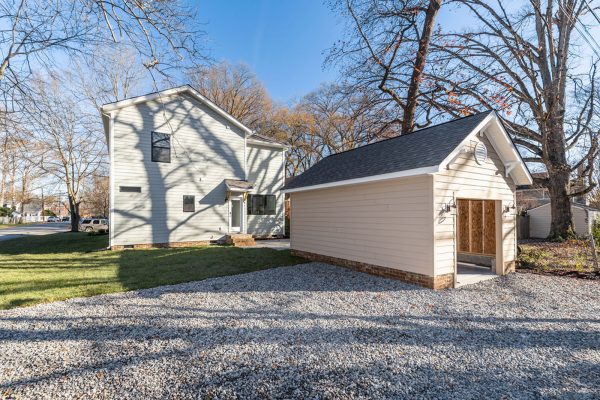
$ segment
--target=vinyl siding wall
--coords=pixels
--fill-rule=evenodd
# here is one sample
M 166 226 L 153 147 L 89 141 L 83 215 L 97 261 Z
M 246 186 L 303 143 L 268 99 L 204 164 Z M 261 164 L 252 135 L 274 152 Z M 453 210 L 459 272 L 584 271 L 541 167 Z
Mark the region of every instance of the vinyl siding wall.
M 467 146 L 468 152 L 462 154 L 450 164 L 450 168 L 435 175 L 434 180 L 435 206 L 434 210 L 435 226 L 435 274 L 439 275 L 454 272 L 456 235 L 455 228 L 456 209 L 449 213 L 441 213 L 443 205 L 460 198 L 498 200 L 502 201 L 502 205 L 514 204 L 515 198 L 515 185 L 510 177 L 506 178 L 504 166 L 488 139 L 474 136 Z M 515 260 L 516 254 L 516 217 L 513 209 L 507 214 L 502 214 L 502 226 L 504 263 Z M 473 149 L 480 140 L 487 146 L 488 156 L 487 161 L 482 165 L 477 164 L 472 153 Z
M 226 191 L 223 179 L 244 179 L 244 133 L 201 103 L 186 95 L 178 95 L 164 98 L 162 106 L 158 101 L 148 102 L 114 111 L 113 130 L 114 149 L 112 164 L 114 205 L 111 224 L 112 245 L 179 242 L 217 239 L 228 233 L 229 206 L 225 200 Z M 174 134 L 171 139 L 171 163 L 151 162 L 151 131 Z M 195 195 L 195 213 L 183 212 L 183 195 Z M 119 193 L 119 186 L 141 186 L 141 193 Z
M 551 218 L 551 208 L 549 204 L 547 204 L 537 208 L 529 210 L 528 213 L 530 217 L 530 237 L 535 238 L 545 238 L 550 234 Z M 588 235 L 591 231 L 591 225 L 594 219 L 593 212 L 591 212 L 592 216 L 588 221 L 586 221 L 587 217 L 586 212 L 583 208 L 571 207 L 575 232 L 579 235 Z
M 277 203 L 275 215 L 247 215 L 248 233 L 258 236 L 269 236 L 283 234 L 284 226 L 284 221 L 283 217 L 284 207 L 283 205 L 284 197 L 280 190 L 283 185 L 284 176 L 283 151 L 280 149 L 252 144 L 248 144 L 247 149 L 247 158 L 248 180 L 254 183 L 254 189 L 252 193 L 261 195 L 272 194 L 276 195 Z
M 433 276 L 433 179 L 430 175 L 341 187 L 293 193 L 291 195 L 291 248 L 298 250 Z

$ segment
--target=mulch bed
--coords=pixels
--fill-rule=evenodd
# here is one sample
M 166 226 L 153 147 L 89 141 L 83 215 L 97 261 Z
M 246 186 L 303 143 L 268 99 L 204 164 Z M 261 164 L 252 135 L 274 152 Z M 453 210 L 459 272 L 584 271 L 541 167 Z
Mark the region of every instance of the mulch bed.
M 525 240 L 519 242 L 519 254 L 517 260 L 517 272 L 569 277 L 591 280 L 600 280 L 600 271 L 594 269 L 594 265 L 589 241 L 586 239 L 575 239 L 562 242 L 552 242 L 541 240 Z

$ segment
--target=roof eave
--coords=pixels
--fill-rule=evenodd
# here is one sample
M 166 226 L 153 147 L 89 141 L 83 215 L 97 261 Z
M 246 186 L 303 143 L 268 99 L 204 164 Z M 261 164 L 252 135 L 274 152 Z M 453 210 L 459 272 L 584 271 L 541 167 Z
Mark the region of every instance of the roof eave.
M 276 148 L 284 150 L 288 150 L 289 147 L 283 144 L 274 142 L 269 142 L 253 139 L 252 140 L 249 136 L 246 143 L 248 144 Z
M 433 165 L 435 166 L 430 166 L 395 172 L 364 177 L 332 182 L 321 184 L 286 189 L 285 186 L 282 190 L 283 193 L 292 193 L 315 190 L 346 186 L 383 181 L 386 180 L 425 175 L 438 173 L 440 170 L 439 165 Z

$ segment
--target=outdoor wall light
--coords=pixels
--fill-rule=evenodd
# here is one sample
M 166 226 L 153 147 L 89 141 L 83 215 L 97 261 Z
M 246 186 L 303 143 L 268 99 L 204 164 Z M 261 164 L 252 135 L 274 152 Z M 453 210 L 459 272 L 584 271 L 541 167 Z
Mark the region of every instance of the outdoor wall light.
M 515 210 L 516 208 L 516 206 L 514 202 L 512 202 L 509 204 L 504 206 L 504 213 L 509 213 L 511 209 L 512 210 Z
M 454 200 L 454 198 L 447 203 L 442 206 L 442 211 L 445 213 L 451 212 L 453 210 L 451 209 L 456 209 L 456 204 Z

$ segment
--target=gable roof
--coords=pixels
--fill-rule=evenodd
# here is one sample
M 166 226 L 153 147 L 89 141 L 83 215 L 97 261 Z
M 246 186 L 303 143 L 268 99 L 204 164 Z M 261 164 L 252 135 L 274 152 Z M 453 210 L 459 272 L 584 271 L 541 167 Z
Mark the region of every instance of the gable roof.
M 134 105 L 170 96 L 182 94 L 187 94 L 204 104 L 227 120 L 241 129 L 247 134 L 247 136 L 252 138 L 250 144 L 261 144 L 278 148 L 287 149 L 286 145 L 265 136 L 257 134 L 234 117 L 202 95 L 196 90 L 189 85 L 183 85 L 177 87 L 130 98 L 115 102 L 104 104 L 101 108 L 106 137 L 108 142 L 109 136 L 108 132 L 109 126 L 109 119 L 106 113 Z
M 500 157 L 506 159 L 505 165 L 518 184 L 530 184 L 532 180 L 528 170 L 494 111 L 488 111 L 422 129 L 407 135 L 403 135 L 373 143 L 351 150 L 331 155 L 323 159 L 285 186 L 284 191 L 290 192 L 359 183 L 439 172 L 441 167 L 452 161 L 461 151 L 469 136 L 491 126 L 489 137 Z
M 253 135 L 253 131 L 228 113 L 199 93 L 199 92 L 188 85 L 183 85 L 177 87 L 134 97 L 123 100 L 102 105 L 101 109 L 105 131 L 108 139 L 108 117 L 104 114 L 120 109 L 142 103 L 174 95 L 187 94 L 204 104 L 249 135 Z

